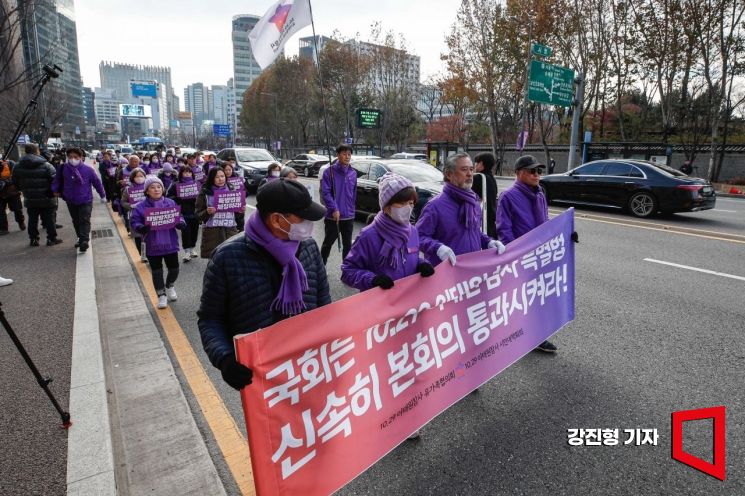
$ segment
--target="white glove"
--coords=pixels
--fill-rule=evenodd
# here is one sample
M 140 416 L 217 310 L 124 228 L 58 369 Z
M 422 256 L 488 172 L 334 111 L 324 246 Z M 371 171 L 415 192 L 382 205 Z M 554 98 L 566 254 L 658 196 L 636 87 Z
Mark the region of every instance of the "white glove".
M 456 256 L 453 250 L 449 247 L 445 245 L 441 245 L 437 250 L 436 254 L 442 261 L 449 260 L 452 266 L 456 266 Z
M 105 198 L 101 198 L 100 201 L 100 203 L 105 204 L 107 203 L 107 199 Z
M 497 240 L 491 240 L 488 244 L 488 248 L 497 248 L 497 252 L 500 256 L 504 252 L 506 248 L 504 244 Z

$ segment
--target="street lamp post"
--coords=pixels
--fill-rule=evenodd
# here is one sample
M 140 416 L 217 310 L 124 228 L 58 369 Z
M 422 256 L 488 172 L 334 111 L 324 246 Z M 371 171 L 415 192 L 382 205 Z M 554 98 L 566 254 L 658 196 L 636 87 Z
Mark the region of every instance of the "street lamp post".
M 274 138 L 276 142 L 278 139 L 278 101 L 277 103 L 278 96 L 276 93 L 270 92 L 261 92 L 261 94 L 273 97 L 274 101 Z M 275 149 L 276 151 L 276 144 Z

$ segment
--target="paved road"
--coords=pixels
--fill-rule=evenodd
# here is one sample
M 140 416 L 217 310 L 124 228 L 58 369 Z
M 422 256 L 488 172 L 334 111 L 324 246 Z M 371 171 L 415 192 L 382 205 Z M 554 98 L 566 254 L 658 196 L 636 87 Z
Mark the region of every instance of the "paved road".
M 637 222 L 628 216 L 599 209 L 577 209 L 576 227 L 582 240 L 577 250 L 577 319 L 553 338 L 560 351 L 554 356 L 532 353 L 424 427 L 421 441 L 407 441 L 340 492 L 350 494 L 745 494 L 745 437 L 742 432 L 745 407 L 741 390 L 745 380 L 745 353 L 738 345 L 745 327 L 744 280 L 725 277 L 745 275 L 745 239 L 732 236 L 745 234 L 745 201 L 720 199 L 716 210 Z M 725 405 L 728 412 L 728 480 L 723 483 L 670 460 L 670 413 L 676 410 Z M 206 261 L 199 259 L 183 265 L 178 285 L 180 298 L 172 309 L 237 423 L 243 425 L 239 395 L 224 384 L 201 350 L 195 315 Z M 659 446 L 572 447 L 567 444 L 567 428 L 658 428 Z M 685 449 L 708 460 L 705 428 L 696 423 L 687 433 Z M 339 282 L 340 256 L 334 249 L 328 267 L 334 300 L 354 293 Z M 315 238 L 321 243 L 322 226 L 317 224 Z M 223 477 L 230 478 L 226 469 L 218 463 Z M 212 456 L 221 458 L 211 441 Z M 204 432 L 210 432 L 202 419 L 198 419 Z M 510 183 L 500 180 L 500 191 Z M 697 268 L 726 275 L 700 272 Z M 564 210 L 554 205 L 552 212 Z
M 74 232 L 65 206 L 61 202 L 58 221 L 65 227 L 58 232 L 65 243 L 52 247 L 41 246 L 29 248 L 27 234 L 18 230 L 18 226 L 11 221 L 11 233 L 1 238 L 2 256 L 0 263 L 0 275 L 15 280 L 14 284 L 0 288 L 0 300 L 8 320 L 42 374 L 55 380 L 50 387 L 64 408 L 68 407 L 75 286 L 75 267 Z M 0 329 L 0 427 L 0 495 L 64 495 L 66 490 L 67 431 L 62 429 L 59 416 L 38 384 L 4 329 Z

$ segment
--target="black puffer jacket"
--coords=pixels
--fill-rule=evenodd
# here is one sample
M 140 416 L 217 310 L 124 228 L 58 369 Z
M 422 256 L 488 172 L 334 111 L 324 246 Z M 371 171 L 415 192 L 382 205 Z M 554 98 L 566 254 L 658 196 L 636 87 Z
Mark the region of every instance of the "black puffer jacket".
M 25 208 L 49 208 L 57 206 L 57 200 L 53 195 L 51 189 L 51 185 L 56 173 L 54 166 L 47 162 L 43 157 L 31 154 L 24 155 L 13 170 L 12 178 L 14 183 L 23 194 Z
M 281 267 L 269 253 L 252 240 L 241 233 L 232 237 L 217 248 L 204 274 L 203 289 L 198 316 L 198 324 L 203 346 L 212 364 L 219 368 L 225 356 L 234 354 L 233 335 L 252 332 L 269 326 L 287 317 L 268 309 L 278 292 L 281 281 Z M 305 270 L 309 289 L 302 295 L 307 311 L 331 303 L 326 271 L 316 242 L 312 239 L 301 242 L 296 255 Z

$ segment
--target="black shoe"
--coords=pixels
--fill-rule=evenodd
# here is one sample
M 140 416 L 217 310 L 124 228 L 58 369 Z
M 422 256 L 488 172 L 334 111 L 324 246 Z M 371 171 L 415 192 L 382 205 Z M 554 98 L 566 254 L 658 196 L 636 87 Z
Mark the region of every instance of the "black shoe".
M 549 353 L 554 353 L 557 351 L 557 347 L 550 342 L 551 341 L 546 340 L 540 344 L 535 348 L 535 350 L 544 352 Z
M 81 244 L 80 241 L 77 241 L 74 246 L 76 248 L 78 248 L 80 245 Z
M 55 228 L 58 229 L 60 229 L 64 227 L 64 226 L 59 224 L 55 224 Z
M 38 237 L 30 240 L 30 246 L 32 247 L 36 247 L 40 246 Z
M 52 239 L 47 239 L 46 245 L 49 246 L 57 245 L 62 243 L 64 241 L 58 238 L 54 238 Z
M 0 230 L 0 235 L 5 235 L 9 234 L 9 231 L 7 230 Z
M 89 247 L 89 243 L 87 242 L 80 242 L 79 245 L 80 252 L 83 253 L 87 251 Z
M 21 221 L 19 224 L 19 228 L 21 231 L 25 231 L 27 228 L 25 221 Z

